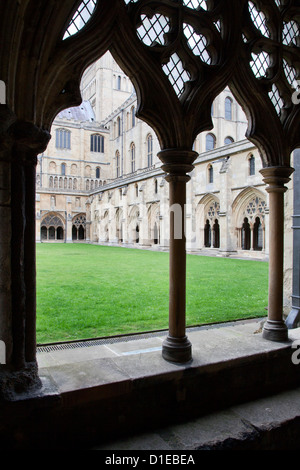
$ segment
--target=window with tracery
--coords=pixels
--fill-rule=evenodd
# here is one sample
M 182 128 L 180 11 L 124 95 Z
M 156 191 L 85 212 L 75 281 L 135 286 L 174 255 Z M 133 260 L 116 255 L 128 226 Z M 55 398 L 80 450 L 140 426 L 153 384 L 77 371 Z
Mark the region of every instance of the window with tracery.
M 42 219 L 41 224 L 41 239 L 42 241 L 51 240 L 63 240 L 64 232 L 64 224 L 61 218 L 54 214 L 49 214 Z
M 206 221 L 204 227 L 204 246 L 208 248 L 220 248 L 220 230 L 219 219 L 220 205 L 218 201 L 213 201 L 209 204 L 205 219 Z
M 267 207 L 266 202 L 261 198 L 255 195 L 248 203 L 243 213 L 243 220 L 240 231 L 241 232 L 240 247 L 244 250 L 251 250 L 260 251 L 264 249 L 264 232 L 265 216 Z
M 261 216 L 264 218 L 266 210 L 266 202 L 259 197 L 254 197 L 248 204 L 246 208 L 245 212 L 250 218 L 254 218 L 255 215 Z
M 274 19 L 270 18 L 264 3 L 254 0 L 248 2 L 248 9 L 254 28 L 251 34 L 251 38 L 244 36 L 244 42 L 251 40 L 254 45 L 251 54 L 250 66 L 254 75 L 258 79 L 272 79 L 268 94 L 278 115 L 283 118 L 285 106 L 291 107 L 294 91 L 298 89 L 299 68 L 297 72 L 295 66 L 298 62 L 297 55 L 298 57 L 297 45 L 299 47 L 300 28 L 298 18 L 290 15 L 285 17 L 282 0 L 275 0 L 278 18 L 282 15 L 280 19 L 280 30 L 281 38 L 275 33 L 276 29 Z M 260 38 L 260 43 L 259 48 L 255 47 L 254 37 Z M 277 67 L 278 72 L 274 74 L 275 67 Z M 280 54 L 277 53 L 280 46 Z
M 83 214 L 79 214 L 73 219 L 72 226 L 72 239 L 75 240 L 83 240 L 85 239 L 86 229 L 86 216 Z
M 63 37 L 64 40 L 73 35 L 79 32 L 86 24 L 90 19 L 93 13 L 97 3 L 97 0 L 84 0 L 79 6 L 77 10 L 73 16 Z

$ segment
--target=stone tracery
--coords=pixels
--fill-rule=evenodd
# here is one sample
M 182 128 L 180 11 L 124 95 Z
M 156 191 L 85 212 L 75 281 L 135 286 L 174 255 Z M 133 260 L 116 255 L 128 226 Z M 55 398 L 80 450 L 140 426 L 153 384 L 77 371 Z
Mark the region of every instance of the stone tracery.
M 79 79 L 84 69 L 109 49 L 135 85 L 138 98 L 138 116 L 145 120 L 157 133 L 161 146 L 160 157 L 170 185 L 170 202 L 185 208 L 185 186 L 197 155 L 192 149 L 196 135 L 212 127 L 211 106 L 215 97 L 227 84 L 243 108 L 249 121 L 247 137 L 259 148 L 264 167 L 262 174 L 268 186 L 270 214 L 270 269 L 277 274 L 276 282 L 270 284 L 270 300 L 269 308 L 270 322 L 275 327 L 269 337 L 286 339 L 281 310 L 282 281 L 281 277 L 283 252 L 282 237 L 276 234 L 283 234 L 283 192 L 292 172 L 290 165 L 290 153 L 300 142 L 299 121 L 299 103 L 293 99 L 295 80 L 299 80 L 299 3 L 295 0 L 254 0 L 176 1 L 168 0 L 154 1 L 150 0 L 97 2 L 89 20 L 79 33 L 62 39 L 82 1 L 49 2 L 45 0 L 18 2 L 3 0 L 3 9 L 8 12 L 0 18 L 0 30 L 5 40 L 1 51 L 2 79 L 6 85 L 6 105 L 1 105 L 1 165 L 6 168 L 8 161 L 14 177 L 8 191 L 12 197 L 9 207 L 11 222 L 7 243 L 15 247 L 11 259 L 12 284 L 4 295 L 13 297 L 12 314 L 15 326 L 7 339 L 9 364 L 22 370 L 31 364 L 35 381 L 35 365 L 34 249 L 34 221 L 35 171 L 36 157 L 47 145 L 51 123 L 60 110 L 80 103 Z M 170 270 L 178 284 L 171 286 L 170 334 L 167 358 L 184 362 L 191 359 L 191 350 L 185 336 L 185 240 L 176 241 L 171 233 Z M 151 19 L 156 14 L 169 19 L 160 28 L 155 44 L 150 41 L 148 32 L 146 45 L 136 33 L 140 26 Z M 175 53 L 182 65 L 167 69 L 167 76 L 164 69 Z M 172 89 L 179 76 L 182 82 L 177 90 Z M 20 342 L 14 340 L 14 336 L 26 338 Z M 41 22 L 40 9 L 46 12 Z M 18 45 L 22 43 L 22 58 L 19 52 Z

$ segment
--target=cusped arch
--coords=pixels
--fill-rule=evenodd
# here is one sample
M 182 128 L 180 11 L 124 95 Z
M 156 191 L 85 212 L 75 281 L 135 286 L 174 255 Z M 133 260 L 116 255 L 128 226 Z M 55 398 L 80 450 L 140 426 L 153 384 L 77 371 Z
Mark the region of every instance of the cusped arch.
M 41 241 L 50 241 L 63 240 L 65 232 L 65 220 L 59 213 L 51 211 L 43 215 L 41 222 L 40 228 L 41 232 Z
M 219 218 L 220 204 L 219 198 L 214 194 L 210 193 L 206 193 L 199 201 L 197 205 L 196 211 L 197 213 L 197 217 L 201 216 L 203 220 L 204 217 L 209 216 L 209 218 Z
M 78 213 L 80 214 L 75 215 L 72 220 L 72 240 L 75 241 L 82 241 L 86 239 L 86 214 L 82 213 Z
M 265 219 L 265 215 L 268 211 L 267 202 L 267 197 L 263 192 L 256 188 L 252 187 L 248 187 L 239 193 L 234 200 L 232 206 L 232 212 L 236 227 L 239 227 L 246 216 L 250 222 L 255 221 L 256 216 L 261 216 L 263 223 Z

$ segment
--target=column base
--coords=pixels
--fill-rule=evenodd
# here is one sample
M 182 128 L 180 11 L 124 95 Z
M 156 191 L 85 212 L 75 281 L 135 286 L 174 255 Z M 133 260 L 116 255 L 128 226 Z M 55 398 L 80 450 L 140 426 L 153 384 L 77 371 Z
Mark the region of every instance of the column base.
M 20 370 L 16 370 L 8 368 L 4 370 L 0 377 L 0 403 L 2 400 L 7 401 L 12 401 L 16 400 L 21 396 L 29 395 L 35 393 L 39 393 L 42 386 L 42 383 L 39 377 L 38 372 L 38 367 L 36 362 L 32 363 L 27 363 L 24 368 Z
M 180 338 L 176 338 L 169 335 L 164 341 L 162 347 L 162 357 L 169 362 L 177 363 L 179 364 L 186 363 L 192 360 L 192 345 L 186 336 Z
M 280 321 L 270 320 L 268 319 L 264 325 L 262 333 L 262 337 L 265 339 L 272 341 L 283 342 L 288 341 L 288 330 L 286 325 L 284 321 Z

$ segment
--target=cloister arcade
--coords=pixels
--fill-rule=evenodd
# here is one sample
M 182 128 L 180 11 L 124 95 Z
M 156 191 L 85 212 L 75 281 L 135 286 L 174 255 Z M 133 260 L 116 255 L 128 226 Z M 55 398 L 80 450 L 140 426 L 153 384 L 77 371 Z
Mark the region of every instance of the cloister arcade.
M 2 0 L 1 5 L 0 26 L 1 36 L 0 77 L 5 87 L 5 95 L 1 102 L 1 151 L 0 155 L 1 193 L 1 232 L 0 241 L 1 259 L 0 322 L 2 338 L 6 345 L 6 365 L 0 372 L 0 388 L 2 395 L 25 392 L 42 387 L 36 359 L 35 201 L 37 156 L 45 150 L 49 142 L 51 125 L 59 111 L 81 103 L 80 79 L 83 72 L 90 64 L 109 50 L 134 85 L 138 96 L 137 116 L 148 123 L 158 136 L 161 150 L 158 154 L 168 184 L 170 208 L 178 205 L 184 211 L 186 203 L 186 186 L 198 155 L 192 148 L 197 134 L 212 129 L 211 108 L 214 99 L 227 85 L 243 108 L 248 119 L 247 137 L 259 150 L 263 166 L 261 172 L 269 198 L 269 290 L 268 315 L 261 337 L 274 342 L 288 342 L 288 330 L 282 314 L 284 242 L 284 193 L 294 171 L 290 164 L 291 153 L 300 145 L 300 107 L 295 83 L 299 77 L 299 2 L 295 0 L 179 0 L 162 0 L 158 2 L 147 0 L 83 0 L 50 1 L 46 0 Z M 186 240 L 175 236 L 176 228 L 183 229 L 183 217 L 178 227 L 174 227 L 174 214 L 170 211 L 170 249 L 169 332 L 162 346 L 162 356 L 165 361 L 187 365 L 182 375 L 186 377 L 192 370 L 188 365 L 193 358 L 192 345 L 186 334 Z M 249 224 L 253 223 L 253 238 L 258 247 L 262 246 L 263 210 L 262 202 L 249 200 L 249 204 L 243 209 Z M 140 228 L 139 218 L 145 215 L 134 211 L 128 224 L 137 240 Z M 245 224 L 241 243 L 248 243 L 249 231 Z M 78 15 L 79 5 L 86 15 Z M 178 393 L 184 395 L 184 386 Z

